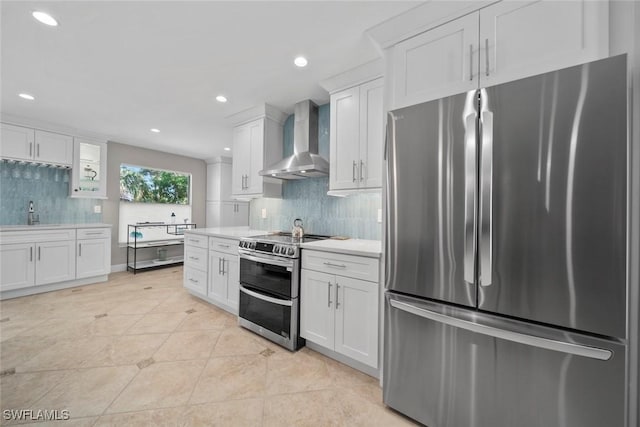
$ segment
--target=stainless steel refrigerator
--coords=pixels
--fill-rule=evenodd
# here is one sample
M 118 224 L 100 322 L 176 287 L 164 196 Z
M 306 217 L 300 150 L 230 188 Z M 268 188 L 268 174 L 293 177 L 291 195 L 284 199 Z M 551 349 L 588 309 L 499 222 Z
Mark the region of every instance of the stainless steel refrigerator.
M 597 427 L 626 425 L 627 291 L 627 56 L 622 55 L 392 111 L 388 118 L 387 167 L 386 282 L 383 394 L 385 404 L 430 427 Z

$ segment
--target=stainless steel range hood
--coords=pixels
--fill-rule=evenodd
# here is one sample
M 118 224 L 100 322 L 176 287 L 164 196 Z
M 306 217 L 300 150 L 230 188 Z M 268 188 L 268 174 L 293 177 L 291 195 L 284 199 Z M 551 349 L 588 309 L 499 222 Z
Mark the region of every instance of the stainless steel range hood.
M 276 178 L 288 180 L 309 178 L 325 176 L 329 174 L 329 165 L 328 161 L 318 154 L 318 106 L 310 100 L 306 100 L 296 104 L 294 108 L 294 154 L 260 171 L 259 174 L 263 176 L 270 176 Z

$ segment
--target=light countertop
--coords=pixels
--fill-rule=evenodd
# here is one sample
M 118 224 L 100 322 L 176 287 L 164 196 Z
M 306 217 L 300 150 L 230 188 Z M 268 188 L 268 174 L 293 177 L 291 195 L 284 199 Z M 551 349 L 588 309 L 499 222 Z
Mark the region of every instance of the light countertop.
M 199 228 L 189 230 L 185 230 L 184 234 L 192 234 L 226 238 L 239 239 L 244 237 L 248 237 L 269 234 L 268 231 L 252 229 L 247 226 L 241 226 L 239 227 L 221 227 Z
M 341 253 L 352 255 L 371 257 L 378 258 L 381 256 L 381 241 L 377 240 L 354 239 L 340 240 L 328 239 L 307 243 L 302 243 L 301 248 L 328 252 Z
M 106 227 L 111 228 L 112 226 L 111 224 L 101 223 L 84 223 L 82 224 L 49 224 L 27 225 L 6 225 L 0 226 L 0 232 L 15 231 L 49 230 L 52 229 L 75 229 L 98 228 L 104 228 Z

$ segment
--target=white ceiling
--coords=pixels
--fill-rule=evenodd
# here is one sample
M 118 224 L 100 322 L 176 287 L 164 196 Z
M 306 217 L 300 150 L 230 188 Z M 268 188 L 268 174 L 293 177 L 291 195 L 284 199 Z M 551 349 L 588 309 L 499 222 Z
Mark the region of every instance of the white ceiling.
M 377 51 L 364 34 L 365 30 L 420 3 L 401 1 L 261 1 L 257 2 L 235 1 L 1 1 L 1 113 L 105 135 L 114 141 L 206 159 L 220 155 L 230 155 L 222 149 L 231 145 L 230 123 L 225 117 L 266 102 L 290 114 L 295 102 L 309 98 L 319 103 L 328 102 L 328 95 L 317 82 L 379 57 Z M 36 22 L 31 15 L 32 10 L 45 10 L 59 21 L 59 27 L 49 27 Z M 294 56 L 304 54 L 310 62 L 306 69 L 293 66 Z M 22 92 L 34 94 L 36 101 L 27 101 L 16 96 Z M 221 105 L 214 98 L 222 92 L 230 101 Z M 160 134 L 150 133 L 149 128 L 160 128 Z

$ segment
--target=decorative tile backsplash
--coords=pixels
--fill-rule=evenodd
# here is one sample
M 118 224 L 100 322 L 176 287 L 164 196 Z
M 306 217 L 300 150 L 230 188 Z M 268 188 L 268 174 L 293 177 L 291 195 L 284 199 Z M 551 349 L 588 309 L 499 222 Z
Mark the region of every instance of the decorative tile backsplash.
M 303 219 L 303 227 L 306 233 L 347 236 L 353 238 L 381 240 L 381 224 L 377 222 L 378 210 L 382 208 L 381 192 L 355 194 L 345 198 L 327 196 L 329 185 L 328 177 L 290 181 L 284 181 L 282 199 L 259 198 L 251 201 L 249 224 L 253 228 L 271 231 L 290 231 L 295 218 Z M 329 103 L 319 107 L 319 154 L 329 160 Z M 293 131 L 294 119 L 292 114 L 286 120 L 284 126 L 284 157 L 293 154 Z M 262 209 L 266 209 L 266 218 L 262 218 Z
M 69 181 L 71 177 L 71 170 L 27 164 L 9 163 L 5 161 L 0 161 L 0 225 L 22 225 L 27 224 L 28 203 L 33 200 L 36 214 L 39 214 L 40 224 L 49 224 L 97 223 L 102 222 L 102 214 L 96 214 L 93 210 L 94 206 L 98 205 L 102 206 L 102 201 L 98 199 L 73 199 L 69 197 Z

